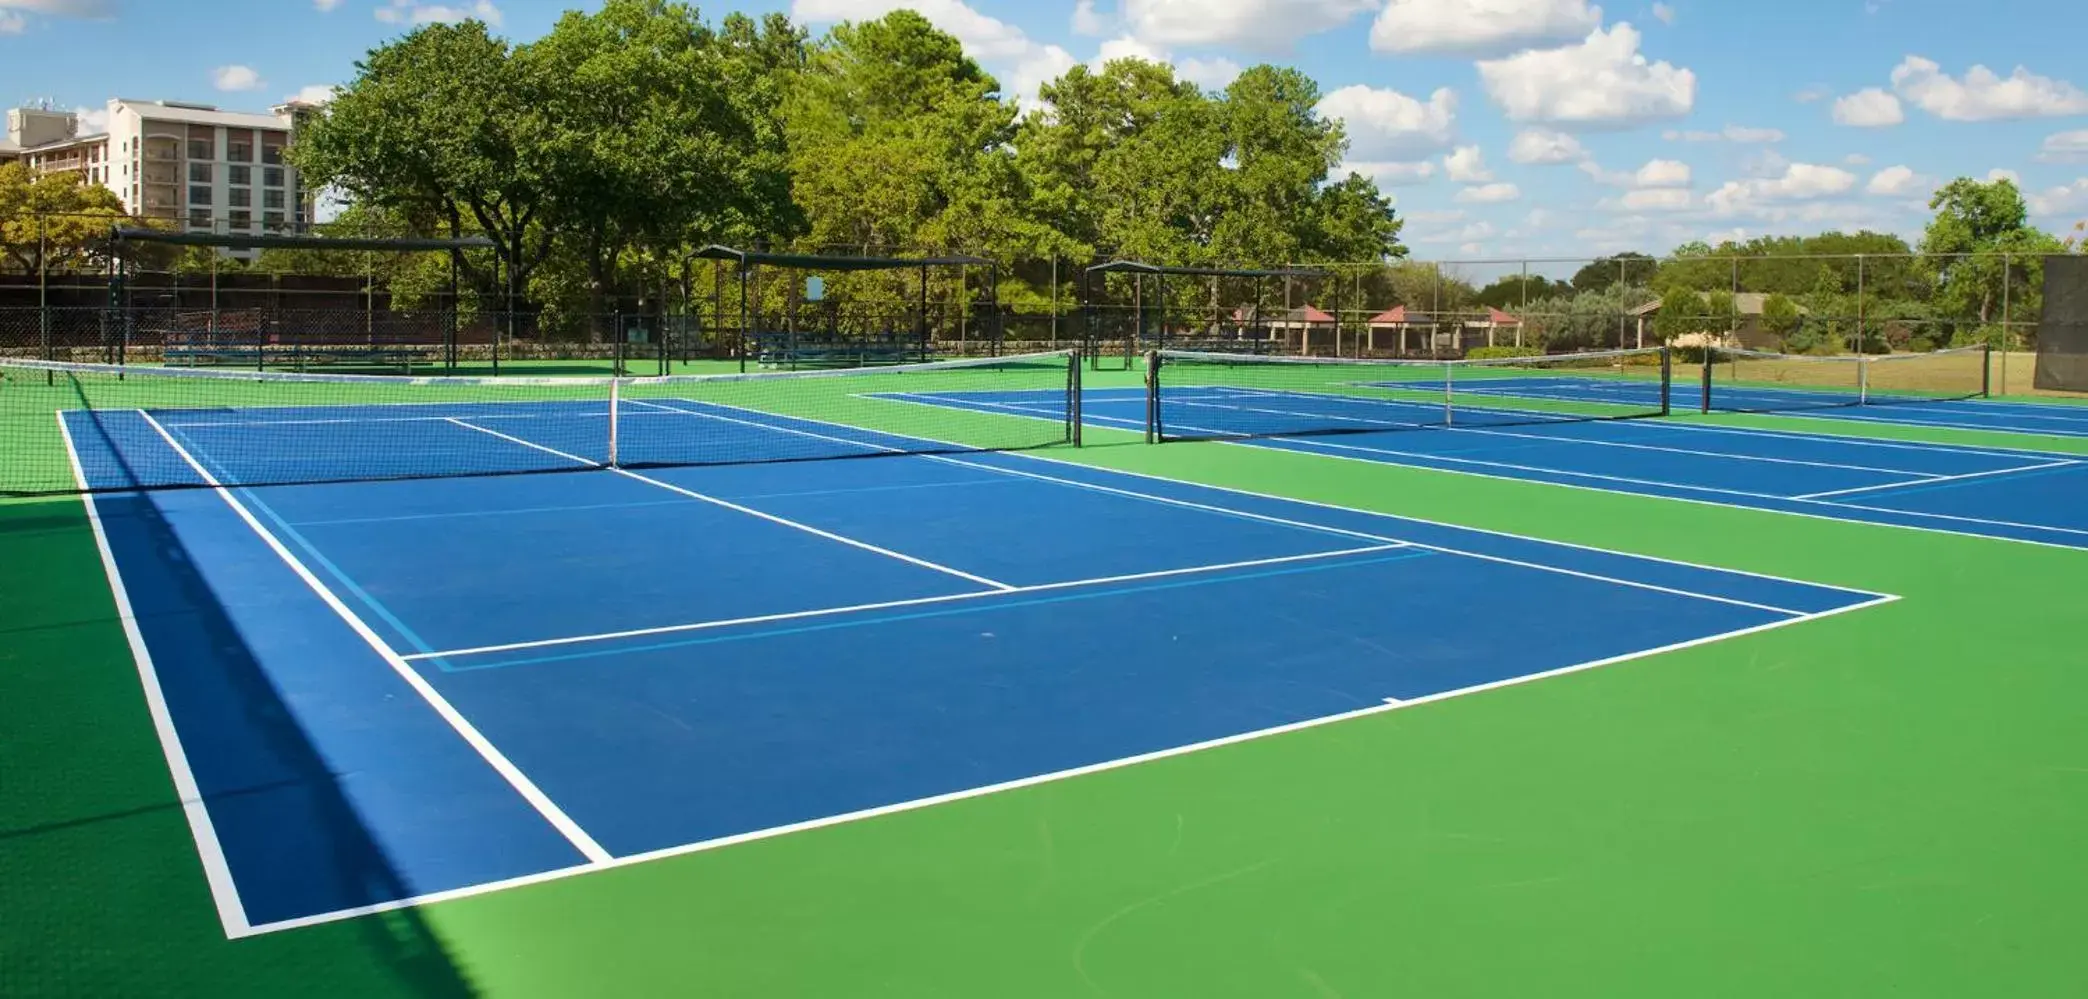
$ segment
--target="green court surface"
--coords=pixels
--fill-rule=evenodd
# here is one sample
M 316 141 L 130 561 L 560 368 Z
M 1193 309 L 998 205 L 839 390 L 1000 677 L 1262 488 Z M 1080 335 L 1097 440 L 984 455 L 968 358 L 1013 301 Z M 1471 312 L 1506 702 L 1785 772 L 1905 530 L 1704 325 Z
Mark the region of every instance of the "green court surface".
M 1891 605 L 1547 680 L 967 800 L 412 909 L 229 941 L 219 925 L 79 499 L 0 502 L 0 994 L 11 996 L 1456 996 L 2069 995 L 2088 989 L 2088 859 L 2088 658 L 2080 651 L 2088 552 L 1206 443 L 1140 445 L 1132 435 L 1090 429 L 1087 448 L 1051 452 L 1066 460 L 1903 596 Z M 2022 436 L 1865 425 L 1868 436 L 2024 447 Z M 1474 628 L 1516 628 L 1529 607 L 1514 591 L 1471 609 Z M 1749 416 L 1748 425 L 1853 433 L 1848 424 Z

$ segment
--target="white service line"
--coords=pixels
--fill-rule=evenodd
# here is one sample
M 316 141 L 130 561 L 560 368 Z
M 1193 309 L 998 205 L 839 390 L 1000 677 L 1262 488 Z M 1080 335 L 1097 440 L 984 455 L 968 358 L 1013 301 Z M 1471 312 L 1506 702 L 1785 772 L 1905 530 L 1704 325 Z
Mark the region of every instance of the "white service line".
M 205 800 L 183 747 L 148 647 L 113 552 L 99 509 L 62 411 L 55 416 L 76 483 L 81 487 L 86 513 L 125 637 L 130 647 L 149 714 L 201 863 L 220 921 L 228 938 L 247 934 L 251 926 Z
M 1388 697 L 1354 710 L 976 787 L 621 857 L 604 865 L 563 868 L 455 889 L 284 920 L 254 927 L 246 935 L 258 935 L 328 923 L 355 917 L 444 902 L 554 881 L 607 868 L 635 865 L 950 803 L 1094 774 L 1453 699 L 1513 687 L 1797 625 L 1898 601 L 1898 596 L 1880 595 L 1869 601 L 1581 663 L 1402 700 Z
M 1588 446 L 1639 450 L 1743 461 L 1900 475 L 1923 476 L 1932 474 L 1920 471 L 1841 463 L 1772 457 L 1729 452 L 1711 451 L 1616 441 L 1556 436 L 1488 428 L 1451 425 L 1439 428 L 1463 434 L 1475 434 Z M 1408 424 L 1316 413 L 1240 406 L 1218 403 L 1188 402 L 1171 398 L 1172 403 L 1219 408 L 1235 408 L 1248 411 L 1320 419 L 1328 419 L 1398 427 L 1430 427 L 1430 424 Z M 1563 424 L 1576 422 L 1569 417 L 1556 421 Z
M 1378 542 L 1409 545 L 1426 550 L 1658 592 L 1788 615 L 1799 615 L 1805 612 L 1721 596 L 1667 587 L 1637 581 L 1418 542 L 1252 512 L 991 465 L 944 455 L 919 455 L 925 459 L 1093 491 L 1167 505 L 1276 524 L 1321 533 L 1329 533 Z M 787 427 L 763 424 L 771 429 L 848 443 L 860 443 Z M 731 419 L 698 411 L 678 410 L 693 416 L 721 419 Z M 735 408 L 718 403 L 706 402 L 701 405 Z
M 1408 548 L 1413 546 L 1397 543 L 1154 571 L 1021 586 L 1008 590 L 985 590 L 752 616 L 433 652 L 404 656 L 408 660 L 442 659 L 699 631 L 907 607 L 924 606 L 997 597 L 1089 587 L 1353 556 Z
M 1015 586 L 852 538 L 706 494 L 618 467 L 612 467 L 517 437 L 474 425 L 466 421 L 451 419 L 456 425 L 564 458 L 587 466 L 612 472 L 621 476 L 681 495 L 855 548 L 1003 591 L 1014 590 Z
M 149 413 L 139 409 L 138 413 L 258 537 L 471 747 L 590 863 L 601 865 L 613 857 L 554 802 L 415 669 L 261 523 L 248 507 Z
M 1943 476 L 1930 476 L 1912 481 L 1889 483 L 1793 496 L 1792 499 L 1809 501 L 1832 497 L 1957 481 L 1994 477 L 2083 464 L 2083 461 L 2057 461 L 2035 465 Z

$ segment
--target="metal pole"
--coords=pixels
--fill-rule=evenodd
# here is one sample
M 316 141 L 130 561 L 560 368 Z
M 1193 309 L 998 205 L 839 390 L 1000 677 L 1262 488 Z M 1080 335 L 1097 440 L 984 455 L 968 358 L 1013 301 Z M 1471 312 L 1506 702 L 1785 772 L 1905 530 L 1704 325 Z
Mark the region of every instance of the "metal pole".
M 1522 276 L 1520 294 L 1520 314 L 1515 330 L 1515 348 L 1521 349 L 1524 345 L 1524 330 L 1527 324 L 1529 316 L 1529 263 L 1526 258 L 1522 264 Z M 1621 326 L 1620 328 L 1620 347 L 1621 345 Z
M 2013 346 L 2013 337 L 2011 304 L 2012 300 L 2012 255 L 2003 253 L 2004 277 L 2002 302 L 2001 373 L 2002 394 L 2006 395 L 2009 391 L 2007 376 L 2008 358 Z
M 51 326 L 48 302 L 48 273 L 47 216 L 39 212 L 38 219 L 38 274 L 39 296 L 40 357 L 47 362 L 52 360 Z
M 1059 280 L 1058 267 L 1059 259 L 1054 251 L 1051 260 L 1051 330 L 1052 348 L 1057 349 L 1060 336 L 1059 315 L 1060 306 L 1059 299 Z
M 746 264 L 742 260 L 739 273 L 740 317 L 738 334 L 739 338 L 739 371 L 745 374 L 747 362 L 749 321 L 748 316 L 748 286 L 749 276 Z
M 1868 363 L 1865 357 L 1864 343 L 1866 332 L 1865 328 L 1866 312 L 1865 305 L 1866 277 L 1864 255 L 1859 253 L 1856 257 L 1857 271 L 1857 316 L 1855 353 L 1857 357 L 1858 379 L 1858 404 L 1867 404 L 1868 374 Z

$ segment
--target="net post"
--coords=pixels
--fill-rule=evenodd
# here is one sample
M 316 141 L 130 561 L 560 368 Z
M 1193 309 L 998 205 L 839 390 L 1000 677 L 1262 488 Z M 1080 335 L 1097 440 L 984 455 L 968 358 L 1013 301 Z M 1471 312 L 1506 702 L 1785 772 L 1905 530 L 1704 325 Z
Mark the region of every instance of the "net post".
M 1146 352 L 1147 417 L 1146 444 L 1159 443 L 1165 438 L 1161 415 L 1161 372 L 1162 362 L 1158 350 Z
M 1982 345 L 1981 381 L 1980 398 L 1991 398 L 1992 364 L 1993 345 L 1990 339 Z
M 1076 448 L 1082 446 L 1083 417 L 1082 412 L 1083 401 L 1081 368 L 1082 364 L 1080 352 L 1076 349 L 1067 354 L 1068 397 L 1067 402 L 1067 441 Z
M 1715 348 L 1706 345 L 1701 365 L 1700 386 L 1700 412 L 1706 414 L 1713 411 L 1713 366 L 1715 362 Z
M 1660 368 L 1660 415 L 1664 417 L 1671 415 L 1672 395 L 1672 360 L 1670 347 L 1664 345 L 1659 348 Z
M 1444 423 L 1445 427 L 1454 426 L 1454 365 L 1446 359 L 1443 363 L 1444 407 Z
M 620 431 L 619 421 L 621 394 L 621 378 L 612 377 L 609 382 L 608 437 L 607 444 L 607 465 L 612 468 L 620 467 L 619 455 Z

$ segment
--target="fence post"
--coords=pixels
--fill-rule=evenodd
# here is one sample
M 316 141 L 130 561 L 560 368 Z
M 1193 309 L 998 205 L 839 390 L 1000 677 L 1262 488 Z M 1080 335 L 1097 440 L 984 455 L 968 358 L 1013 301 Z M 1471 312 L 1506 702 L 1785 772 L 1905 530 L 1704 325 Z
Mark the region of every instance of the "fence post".
M 54 360 L 51 338 L 51 324 L 48 302 L 48 271 L 47 216 L 39 212 L 38 219 L 38 266 L 40 346 L 42 360 Z

